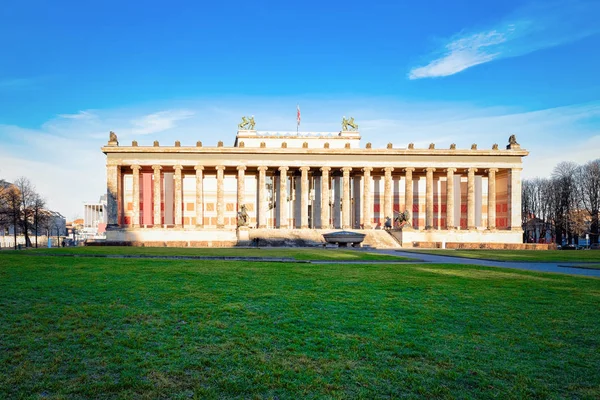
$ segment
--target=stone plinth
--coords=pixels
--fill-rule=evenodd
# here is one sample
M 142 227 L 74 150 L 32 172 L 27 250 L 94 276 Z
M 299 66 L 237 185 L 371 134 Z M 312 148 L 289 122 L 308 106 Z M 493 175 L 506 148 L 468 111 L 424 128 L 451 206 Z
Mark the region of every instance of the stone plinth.
M 402 247 L 413 247 L 413 243 L 425 242 L 468 243 L 508 243 L 513 244 L 518 243 L 522 243 L 522 233 L 513 231 L 503 230 L 489 231 L 491 230 L 425 230 L 404 229 L 392 232 L 393 236 L 401 243 Z
M 244 226 L 242 227 L 238 227 L 237 230 L 237 238 L 239 242 L 244 243 L 250 243 L 249 228 Z

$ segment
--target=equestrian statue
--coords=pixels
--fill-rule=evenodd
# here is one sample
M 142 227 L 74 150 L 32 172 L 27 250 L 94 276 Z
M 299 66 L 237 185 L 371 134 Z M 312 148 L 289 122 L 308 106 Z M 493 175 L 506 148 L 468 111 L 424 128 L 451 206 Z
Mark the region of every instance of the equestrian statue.
M 395 227 L 397 223 L 397 226 L 401 228 L 406 225 L 410 225 L 410 213 L 407 209 L 403 212 L 394 212 L 396 216 L 395 216 L 394 221 L 394 225 Z
M 254 130 L 255 126 L 255 121 L 253 116 L 249 118 L 245 116 L 242 117 L 242 122 L 238 125 L 238 129 L 241 130 Z
M 358 125 L 359 124 L 355 123 L 353 116 L 348 119 L 344 116 L 342 122 L 342 131 L 357 131 L 358 129 Z

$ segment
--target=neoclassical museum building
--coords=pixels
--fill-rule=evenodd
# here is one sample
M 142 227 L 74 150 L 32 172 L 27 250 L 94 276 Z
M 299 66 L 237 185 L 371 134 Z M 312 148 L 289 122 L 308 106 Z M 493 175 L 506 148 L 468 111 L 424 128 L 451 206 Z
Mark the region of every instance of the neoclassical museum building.
M 409 247 L 423 243 L 521 243 L 521 180 L 522 158 L 528 154 L 511 135 L 507 146 L 473 144 L 470 149 L 438 148 L 432 143 L 426 148 L 416 148 L 412 143 L 400 149 L 388 144 L 386 148 L 372 148 L 371 143 L 361 144 L 360 132 L 345 124 L 342 132 L 279 132 L 257 131 L 244 120 L 232 146 L 225 146 L 222 141 L 209 146 L 199 142 L 191 146 L 182 146 L 178 140 L 166 146 L 155 141 L 152 146 L 139 146 L 136 141 L 124 147 L 111 131 L 109 143 L 101 149 L 107 156 L 107 241 L 136 245 L 186 246 L 227 246 L 247 244 L 253 240 L 263 240 L 268 244 L 315 244 L 323 241 L 321 234 L 337 230 L 357 230 L 368 235 L 364 243 L 387 247 Z M 238 216 L 243 207 L 245 222 L 240 223 Z

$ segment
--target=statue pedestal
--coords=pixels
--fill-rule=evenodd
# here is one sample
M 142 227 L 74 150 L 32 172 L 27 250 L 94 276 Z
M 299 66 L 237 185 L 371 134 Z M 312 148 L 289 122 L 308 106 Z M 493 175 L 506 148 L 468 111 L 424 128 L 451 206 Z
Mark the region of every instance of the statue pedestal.
M 250 241 L 249 236 L 249 228 L 246 226 L 242 226 L 237 228 L 237 238 L 239 242 L 245 243 Z

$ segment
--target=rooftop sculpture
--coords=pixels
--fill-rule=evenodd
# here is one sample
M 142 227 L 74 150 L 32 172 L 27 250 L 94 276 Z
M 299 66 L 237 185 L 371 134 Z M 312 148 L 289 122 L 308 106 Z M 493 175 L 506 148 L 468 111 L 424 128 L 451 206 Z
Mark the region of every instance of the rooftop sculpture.
M 357 131 L 358 129 L 358 124 L 356 124 L 353 117 L 350 117 L 348 120 L 344 115 L 342 122 L 342 131 Z
M 238 129 L 241 130 L 254 130 L 255 128 L 255 123 L 254 116 L 253 116 L 249 118 L 245 116 L 242 117 L 242 122 L 238 125 Z

